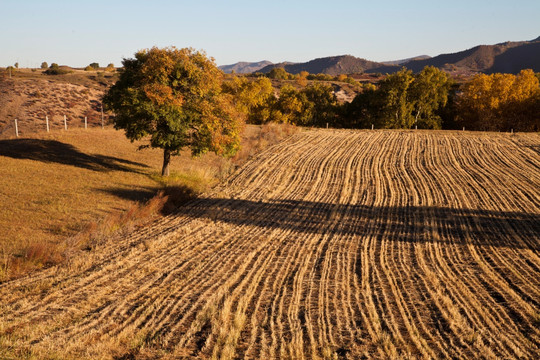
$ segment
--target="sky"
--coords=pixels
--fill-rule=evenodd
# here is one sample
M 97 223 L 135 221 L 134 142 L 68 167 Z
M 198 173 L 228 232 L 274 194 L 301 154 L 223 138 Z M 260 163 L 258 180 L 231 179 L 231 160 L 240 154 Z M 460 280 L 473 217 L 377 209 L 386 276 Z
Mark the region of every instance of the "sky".
M 96 61 L 103 67 L 110 63 L 119 66 L 123 58 L 131 58 L 138 50 L 158 46 L 192 47 L 204 51 L 220 65 L 259 60 L 302 62 L 321 57 L 348 54 L 374 61 L 396 60 L 421 55 L 435 56 L 439 54 L 460 51 L 482 44 L 492 44 L 508 41 L 532 40 L 540 36 L 540 0 L 466 0 L 440 1 L 436 0 L 384 1 L 320 0 L 302 1 L 289 0 L 251 1 L 230 0 L 214 1 L 195 0 L 189 1 L 91 0 L 0 0 L 0 66 L 5 67 L 18 62 L 20 67 L 39 67 L 43 61 L 76 67 L 83 67 Z

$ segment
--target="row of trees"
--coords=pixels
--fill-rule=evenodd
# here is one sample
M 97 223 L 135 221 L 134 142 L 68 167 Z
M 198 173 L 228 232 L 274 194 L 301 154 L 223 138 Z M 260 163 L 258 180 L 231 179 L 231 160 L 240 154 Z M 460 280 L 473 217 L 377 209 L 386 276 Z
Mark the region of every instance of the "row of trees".
M 149 146 L 164 149 L 163 175 L 168 175 L 171 157 L 187 146 L 196 155 L 211 151 L 224 155 L 233 155 L 239 147 L 243 121 L 258 124 L 272 121 L 307 126 L 323 126 L 363 128 L 375 125 L 379 128 L 409 128 L 413 127 L 439 129 L 444 125 L 443 116 L 448 124 L 453 122 L 473 129 L 500 130 L 510 125 L 517 130 L 540 130 L 540 92 L 538 79 L 532 71 L 524 70 L 518 76 L 502 74 L 480 75 L 458 88 L 445 73 L 434 67 L 427 67 L 417 74 L 405 69 L 388 76 L 377 85 L 368 85 L 351 103 L 339 105 L 331 84 L 317 81 L 298 89 L 288 84 L 276 91 L 268 77 L 249 78 L 236 76 L 224 83 L 224 75 L 206 54 L 189 48 L 179 49 L 173 48 L 154 48 L 137 52 L 134 59 L 124 59 L 119 79 L 102 99 L 107 108 L 115 112 L 114 127 L 126 130 L 126 136 L 132 140 L 149 139 Z M 47 70 L 57 70 L 58 66 L 54 64 Z M 300 74 L 300 79 L 307 79 L 307 74 Z
M 338 108 L 338 104 L 331 85 L 317 82 L 309 85 L 299 90 L 290 85 L 283 86 L 277 94 L 274 89 L 271 82 L 268 78 L 261 78 L 251 81 L 245 77 L 236 77 L 232 80 L 224 83 L 223 88 L 225 92 L 232 95 L 238 112 L 245 114 L 248 123 L 259 124 L 271 122 L 287 123 L 304 126 L 322 126 L 328 122 L 334 123 Z
M 326 126 L 360 128 L 369 127 L 373 124 L 379 128 L 410 128 L 415 124 L 423 128 L 441 128 L 441 119 L 436 110 L 446 105 L 451 82 L 445 73 L 433 67 L 428 67 L 416 76 L 411 71 L 403 70 L 389 76 L 376 87 L 372 85 L 365 86 L 364 91 L 357 96 L 351 104 L 339 105 L 331 84 L 316 81 L 298 90 L 290 85 L 283 86 L 276 94 L 268 78 L 261 78 L 251 81 L 244 77 L 236 77 L 224 85 L 224 89 L 235 98 L 238 111 L 246 113 L 248 122 L 257 124 L 271 121 L 287 123 L 304 126 Z
M 276 67 L 272 69 L 266 74 L 259 72 L 254 73 L 249 75 L 251 77 L 261 78 L 264 77 L 271 79 L 278 80 L 296 80 L 297 84 L 302 86 L 306 86 L 308 80 L 317 81 L 333 81 L 346 82 L 357 87 L 361 87 L 361 83 L 348 75 L 342 74 L 334 76 L 327 74 L 322 73 L 316 74 L 311 74 L 306 71 L 302 71 L 297 74 L 293 74 L 289 73 L 283 68 Z
M 456 99 L 455 117 L 457 122 L 472 129 L 493 131 L 513 129 L 523 131 L 540 131 L 540 97 L 539 78 L 531 69 L 521 71 L 518 75 L 508 74 L 493 74 L 489 75 L 479 74 L 460 88 L 460 92 Z
M 416 75 L 406 69 L 388 75 L 376 85 L 364 84 L 361 91 L 350 104 L 339 105 L 328 82 L 313 82 L 298 90 L 289 84 L 285 85 L 279 91 L 274 91 L 268 77 L 259 77 L 251 81 L 245 77 L 236 77 L 225 85 L 225 91 L 234 96 L 239 111 L 246 113 L 248 122 L 258 124 L 271 121 L 282 122 L 305 126 L 323 126 L 327 123 L 334 127 L 357 128 L 368 128 L 372 126 L 379 128 L 407 129 L 416 127 L 426 129 L 457 128 L 465 127 L 471 130 L 506 131 L 540 131 L 540 91 L 538 75 L 531 70 L 524 70 L 518 75 L 506 74 L 478 75 L 462 85 L 456 84 L 445 72 L 433 67 L 426 67 Z M 282 78 L 291 79 L 284 69 L 272 69 L 270 78 Z M 295 74 L 297 85 L 299 79 L 309 79 L 311 74 Z M 344 74 L 331 80 L 345 81 L 349 78 Z
M 364 128 L 374 125 L 378 128 L 411 128 L 416 126 L 420 128 L 441 129 L 442 121 L 438 111 L 445 107 L 448 101 L 449 92 L 453 83 L 446 73 L 434 67 L 425 67 L 420 73 L 414 74 L 409 70 L 404 69 L 388 76 L 376 86 L 371 86 L 355 97 L 351 104 L 346 105 L 343 124 L 345 127 Z

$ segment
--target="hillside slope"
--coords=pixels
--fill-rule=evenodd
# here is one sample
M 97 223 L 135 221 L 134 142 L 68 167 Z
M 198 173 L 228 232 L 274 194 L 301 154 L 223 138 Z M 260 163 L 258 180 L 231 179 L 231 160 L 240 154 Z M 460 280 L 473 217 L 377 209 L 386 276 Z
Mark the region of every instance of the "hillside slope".
M 63 117 L 66 116 L 69 128 L 79 128 L 84 127 L 84 117 L 87 116 L 88 126 L 101 126 L 101 99 L 105 91 L 116 79 L 115 74 L 98 75 L 94 73 L 80 71 L 65 75 L 51 76 L 33 72 L 28 69 L 18 70 L 13 77 L 0 76 L 0 139 L 15 135 L 14 119 L 18 119 L 19 134 L 23 136 L 46 130 L 46 123 L 45 116 L 49 117 L 50 129 L 59 129 L 64 128 Z M 105 122 L 107 117 L 105 113 Z
M 540 272 L 540 175 L 539 134 L 475 134 L 460 132 L 361 131 L 334 131 L 315 130 L 302 132 L 266 151 L 238 170 L 225 184 L 149 227 L 144 228 L 119 241 L 110 242 L 65 265 L 0 285 L 0 357 L 147 359 L 151 358 L 184 359 L 216 358 L 235 359 L 305 358 L 309 359 L 476 358 L 534 359 L 539 352 Z
M 343 55 L 339 56 L 335 56 L 315 59 L 304 63 L 283 63 L 270 65 L 260 69 L 260 72 L 267 73 L 272 69 L 276 67 L 283 67 L 288 73 L 297 74 L 302 71 L 306 71 L 313 74 L 322 73 L 332 75 L 360 73 L 373 68 L 379 67 L 383 64 L 366 60 L 349 55 Z
M 434 66 L 449 71 L 474 72 L 483 72 L 487 73 L 500 72 L 504 72 L 516 74 L 523 69 L 532 69 L 536 72 L 540 72 L 540 40 L 536 39 L 531 41 L 517 42 L 509 42 L 493 45 L 481 45 L 462 51 L 456 53 L 442 54 L 429 59 L 408 61 L 402 65 L 416 72 L 420 71 L 426 66 Z M 384 69 L 377 69 L 376 71 L 386 70 Z
M 256 72 L 265 67 L 273 63 L 269 61 L 265 60 L 264 61 L 254 62 L 239 62 L 234 64 L 228 65 L 223 65 L 218 67 L 226 73 L 230 73 L 234 72 L 240 74 L 246 74 Z

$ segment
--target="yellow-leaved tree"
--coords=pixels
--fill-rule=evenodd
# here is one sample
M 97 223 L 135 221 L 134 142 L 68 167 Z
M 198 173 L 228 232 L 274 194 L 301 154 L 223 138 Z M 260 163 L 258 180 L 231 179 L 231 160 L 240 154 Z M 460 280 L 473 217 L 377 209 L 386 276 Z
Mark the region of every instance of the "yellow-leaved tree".
M 532 70 L 527 69 L 521 71 L 518 75 L 497 73 L 489 75 L 483 74 L 476 75 L 473 79 L 463 85 L 457 100 L 458 120 L 462 125 L 471 129 L 497 131 L 514 129 L 524 131 L 532 131 L 540 129 L 540 120 L 538 110 L 540 95 L 539 81 Z

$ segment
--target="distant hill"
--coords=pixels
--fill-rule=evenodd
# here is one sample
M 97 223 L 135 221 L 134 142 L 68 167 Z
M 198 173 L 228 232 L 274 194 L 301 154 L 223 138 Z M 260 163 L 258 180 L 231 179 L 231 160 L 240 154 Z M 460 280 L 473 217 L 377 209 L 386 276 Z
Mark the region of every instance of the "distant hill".
M 413 60 L 424 60 L 432 58 L 428 55 L 421 55 L 415 57 L 398 60 L 388 61 L 381 62 L 384 64 L 387 65 L 400 65 Z
M 492 45 L 481 45 L 459 52 L 439 55 L 432 58 L 421 60 L 414 60 L 401 64 L 415 72 L 419 72 L 426 66 L 434 66 L 447 71 L 478 72 L 492 73 L 496 72 L 517 73 L 523 69 L 531 68 L 536 72 L 540 72 L 540 38 L 531 41 L 513 42 L 508 42 Z M 376 72 L 383 72 L 390 69 L 377 69 Z
M 335 56 L 315 59 L 304 63 L 282 63 L 269 65 L 259 70 L 260 72 L 267 73 L 275 67 L 283 67 L 288 73 L 297 74 L 302 71 L 306 71 L 313 74 L 322 73 L 332 75 L 347 74 L 367 72 L 366 70 L 378 67 L 385 65 L 384 64 L 367 60 L 349 55 L 343 55 L 339 56 Z
M 255 72 L 259 71 L 260 69 L 264 67 L 272 64 L 272 62 L 265 60 L 257 62 L 239 62 L 234 64 L 228 65 L 219 66 L 220 69 L 226 73 L 232 73 L 233 71 L 236 73 L 243 74 Z
M 490 73 L 499 72 L 512 73 L 516 74 L 523 69 L 532 69 L 536 72 L 540 72 L 540 37 L 530 41 L 506 42 L 493 45 L 480 45 L 460 52 L 444 54 L 433 57 L 423 55 L 407 59 L 382 62 L 375 62 L 349 55 L 334 56 L 315 59 L 304 63 L 295 63 L 285 62 L 274 64 L 268 61 L 263 61 L 255 63 L 241 62 L 231 65 L 220 66 L 224 72 L 250 73 L 259 71 L 265 73 L 276 67 L 284 68 L 288 73 L 297 74 L 304 70 L 313 74 L 322 73 L 332 75 L 362 73 L 394 73 L 404 66 L 415 72 L 419 72 L 426 66 L 433 66 L 450 72 L 468 74 L 479 72 Z

